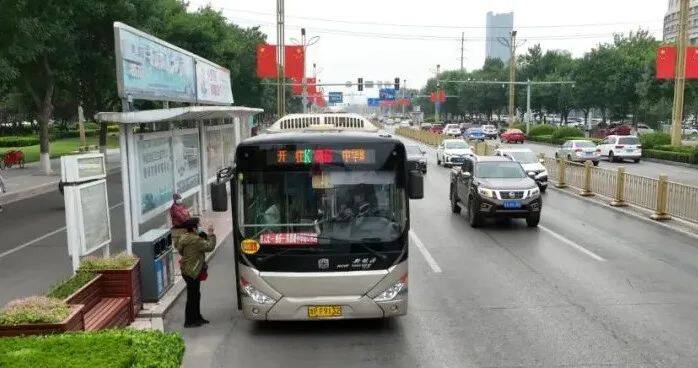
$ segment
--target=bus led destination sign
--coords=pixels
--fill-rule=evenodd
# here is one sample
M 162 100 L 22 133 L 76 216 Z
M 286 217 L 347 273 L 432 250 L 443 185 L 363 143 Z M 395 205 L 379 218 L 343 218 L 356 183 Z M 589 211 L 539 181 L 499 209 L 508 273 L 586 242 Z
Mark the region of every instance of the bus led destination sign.
M 360 148 L 336 149 L 312 149 L 308 148 L 295 150 L 281 149 L 275 151 L 274 162 L 277 164 L 375 164 L 375 150 L 371 150 Z

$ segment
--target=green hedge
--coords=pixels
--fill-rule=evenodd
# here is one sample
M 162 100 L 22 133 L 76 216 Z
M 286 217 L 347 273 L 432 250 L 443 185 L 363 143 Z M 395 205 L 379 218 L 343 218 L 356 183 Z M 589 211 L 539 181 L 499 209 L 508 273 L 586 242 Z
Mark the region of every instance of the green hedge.
M 667 145 L 671 143 L 671 137 L 669 134 L 661 132 L 656 132 L 654 133 L 649 133 L 640 135 L 639 139 L 644 149 L 652 149 L 658 146 L 663 145 Z
M 181 335 L 177 333 L 164 333 L 156 331 L 141 331 L 126 329 L 94 332 L 69 333 L 56 335 L 4 338 L 0 339 L 0 368 L 47 368 L 52 367 L 91 368 L 95 367 L 106 368 L 180 368 L 185 348 Z
M 529 134 L 531 136 L 543 136 L 547 135 L 551 136 L 555 130 L 553 126 L 545 124 L 540 124 L 530 127 Z
M 536 136 L 530 136 L 527 138 L 531 141 L 548 143 L 556 145 L 562 145 L 565 141 L 570 140 L 587 140 L 591 141 L 595 144 L 599 144 L 602 139 L 580 136 L 573 136 L 555 137 L 551 135 L 540 135 Z
M 0 147 L 23 147 L 35 145 L 39 145 L 39 140 L 38 136 L 8 136 L 4 137 L 0 137 Z
M 692 164 L 698 164 L 698 161 L 695 154 L 688 153 L 682 152 L 670 151 L 666 151 L 654 149 L 647 149 L 643 148 L 642 153 L 643 157 L 659 159 Z
M 96 275 L 92 273 L 79 271 L 73 276 L 53 287 L 52 288 L 47 295 L 49 297 L 64 299 L 71 295 L 76 291 L 85 285 L 96 277 Z
M 552 135 L 553 138 L 574 137 L 584 137 L 584 133 L 578 128 L 566 126 L 562 126 L 555 129 Z
M 79 130 L 69 130 L 65 131 L 55 131 L 50 133 L 51 139 L 53 140 L 57 139 L 70 138 L 79 138 L 80 136 Z M 98 130 L 87 130 L 86 128 L 85 133 L 86 137 L 94 137 L 98 135 Z

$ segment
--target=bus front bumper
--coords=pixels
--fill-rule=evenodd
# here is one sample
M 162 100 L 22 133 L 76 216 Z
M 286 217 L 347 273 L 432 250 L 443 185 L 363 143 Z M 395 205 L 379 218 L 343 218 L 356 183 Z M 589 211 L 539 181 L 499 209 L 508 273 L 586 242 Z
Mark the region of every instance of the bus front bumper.
M 366 296 L 343 296 L 321 297 L 283 297 L 273 304 L 258 304 L 248 297 L 242 297 L 242 310 L 245 318 L 252 320 L 276 320 L 280 321 L 293 320 L 322 320 L 355 319 L 384 318 L 405 315 L 407 311 L 407 292 L 389 301 L 378 302 Z M 309 308 L 318 306 L 324 306 L 341 307 L 341 316 L 310 317 Z

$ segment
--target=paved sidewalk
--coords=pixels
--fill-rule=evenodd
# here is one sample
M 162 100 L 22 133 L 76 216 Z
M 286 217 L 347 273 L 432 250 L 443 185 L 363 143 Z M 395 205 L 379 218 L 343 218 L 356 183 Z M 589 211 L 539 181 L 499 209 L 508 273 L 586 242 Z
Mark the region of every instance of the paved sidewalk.
M 38 162 L 29 163 L 23 168 L 13 167 L 2 171 L 2 175 L 6 182 L 7 188 L 7 193 L 0 195 L 0 204 L 6 204 L 48 192 L 53 190 L 57 190 L 57 185 L 60 179 L 60 158 L 50 159 L 53 175 L 45 175 L 41 170 Z M 113 149 L 108 149 L 106 158 L 108 171 L 119 169 L 121 164 L 120 155 L 120 150 L 117 148 Z

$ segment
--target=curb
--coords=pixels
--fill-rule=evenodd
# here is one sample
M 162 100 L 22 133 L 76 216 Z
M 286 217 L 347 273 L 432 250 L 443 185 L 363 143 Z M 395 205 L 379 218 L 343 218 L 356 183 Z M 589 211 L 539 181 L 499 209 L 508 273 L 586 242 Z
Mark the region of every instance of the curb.
M 52 181 L 45 183 L 19 191 L 15 191 L 4 194 L 0 196 L 0 205 L 5 205 L 40 195 L 45 194 L 58 189 L 58 184 L 61 179 L 57 179 Z M 107 175 L 110 175 L 120 171 L 120 166 L 107 170 Z
M 184 280 L 180 275 L 176 275 L 174 284 L 163 296 L 157 303 L 145 303 L 153 305 L 152 309 L 145 309 L 141 309 L 137 317 L 139 319 L 156 319 L 158 318 L 163 319 L 168 311 L 178 299 L 186 288 Z M 224 237 L 214 249 L 214 250 L 206 255 L 206 262 L 208 262 L 215 256 L 218 251 L 232 236 L 232 231 Z
M 553 185 L 549 185 L 549 189 L 566 195 L 595 205 L 602 208 L 609 209 L 627 215 L 658 227 L 680 233 L 691 238 L 698 239 L 698 226 L 686 221 L 676 218 L 666 221 L 658 221 L 654 220 L 649 217 L 652 211 L 630 204 L 625 207 L 617 207 L 611 206 L 609 202 L 604 201 L 602 198 L 607 198 L 598 194 L 588 197 L 583 197 L 574 192 L 577 189 L 573 187 L 567 187 L 571 189 L 558 188 Z
M 682 167 L 687 168 L 694 169 L 698 170 L 698 165 L 680 162 L 659 159 L 646 157 L 642 157 L 641 159 L 648 162 L 651 162 L 663 164 L 671 166 Z

